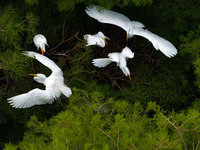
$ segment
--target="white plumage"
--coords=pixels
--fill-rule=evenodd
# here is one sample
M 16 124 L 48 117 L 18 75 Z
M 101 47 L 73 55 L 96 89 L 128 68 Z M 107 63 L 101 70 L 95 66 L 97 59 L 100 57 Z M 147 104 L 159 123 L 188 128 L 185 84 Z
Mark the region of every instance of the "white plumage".
M 71 89 L 64 84 L 64 80 L 63 73 L 59 67 L 51 60 L 45 56 L 42 55 L 34 52 L 28 51 L 23 54 L 36 59 L 40 62 L 47 67 L 52 70 L 51 76 L 47 77 L 43 74 L 37 73 L 39 74 L 29 74 L 34 76 L 34 80 L 45 85 L 46 87 L 46 89 L 45 90 L 39 89 L 37 88 L 32 90 L 27 93 L 15 96 L 8 99 L 10 104 L 11 105 L 16 108 L 26 108 L 31 107 L 35 105 L 48 104 L 46 103 L 51 104 L 58 98 L 63 94 L 67 97 L 69 97 L 72 93 Z
M 105 44 L 107 44 L 106 39 L 110 40 L 109 39 L 109 38 L 104 35 L 100 30 L 98 33 L 94 35 L 88 34 L 84 35 L 84 39 L 87 41 L 87 45 L 86 46 L 96 45 L 100 47 L 105 47 Z
M 34 36 L 33 41 L 35 45 L 37 48 L 38 50 L 40 47 L 42 54 L 43 55 L 44 55 L 45 49 L 45 45 L 47 45 L 48 47 L 47 41 L 45 37 L 45 36 L 42 35 L 42 34 L 38 34 Z
M 134 57 L 134 53 L 127 47 L 125 47 L 122 51 L 121 53 L 117 52 L 111 53 L 108 54 L 108 58 L 101 58 L 93 59 L 93 62 L 91 62 L 95 65 L 94 66 L 101 68 L 101 67 L 105 67 L 111 63 L 112 62 L 116 62 L 117 64 L 126 76 L 130 76 L 129 77 L 131 81 L 130 72 L 127 66 L 127 62 L 126 62 L 128 58 L 132 58 Z
M 120 13 L 105 9 L 101 7 L 93 5 L 92 7 L 87 7 L 85 11 L 91 17 L 97 20 L 102 23 L 106 23 L 115 25 L 120 27 L 124 29 L 127 33 L 127 39 L 130 38 L 131 38 L 135 35 L 141 36 L 148 39 L 153 45 L 156 50 L 160 50 L 163 53 L 168 57 L 172 57 L 176 55 L 177 54 L 177 50 L 174 46 L 173 44 L 161 37 L 147 30 L 143 29 L 145 26 L 141 23 L 136 21 L 132 21 L 127 17 L 125 15 L 121 14 Z

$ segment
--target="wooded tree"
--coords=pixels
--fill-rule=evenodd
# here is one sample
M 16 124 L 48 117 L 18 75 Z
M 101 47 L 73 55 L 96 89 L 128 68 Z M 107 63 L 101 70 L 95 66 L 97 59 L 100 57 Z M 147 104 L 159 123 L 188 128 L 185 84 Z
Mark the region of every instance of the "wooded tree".
M 199 21 L 200 17 L 199 6 L 200 2 L 196 0 L 192 1 L 180 0 L 168 1 L 154 0 L 119 0 L 111 1 L 101 0 L 71 1 L 67 0 L 51 1 L 26 0 L 8 1 L 2 0 L 0 7 L 0 84 L 0 147 L 8 150 L 15 149 L 113 149 L 199 149 L 200 136 L 199 116 L 200 110 L 199 94 L 200 62 L 199 58 L 200 40 L 199 36 L 200 30 Z M 25 93 L 36 87 L 44 89 L 44 86 L 33 81 L 32 77 L 28 77 L 28 73 L 43 73 L 49 76 L 50 70 L 34 60 L 23 55 L 22 51 L 37 51 L 32 41 L 34 36 L 39 33 L 46 36 L 49 46 L 45 55 L 54 61 L 62 69 L 66 83 L 72 88 L 73 94 L 69 99 L 63 96 L 52 105 L 41 105 L 26 109 L 14 109 L 8 103 L 7 99 L 12 96 Z M 95 4 L 100 5 L 106 8 L 122 13 L 131 19 L 142 22 L 151 31 L 163 37 L 173 43 L 178 48 L 178 55 L 170 59 L 163 55 L 160 51 L 156 51 L 150 42 L 143 38 L 136 36 L 127 42 L 125 38 L 125 31 L 113 25 L 99 23 L 85 14 L 85 7 Z M 91 62 L 93 58 L 105 57 L 111 52 L 120 52 L 127 44 L 135 54 L 134 58 L 128 62 L 133 82 L 128 79 L 115 64 L 102 68 L 95 68 Z M 86 43 L 83 39 L 83 34 L 96 34 L 99 30 L 111 39 L 105 48 L 93 47 L 85 47 Z

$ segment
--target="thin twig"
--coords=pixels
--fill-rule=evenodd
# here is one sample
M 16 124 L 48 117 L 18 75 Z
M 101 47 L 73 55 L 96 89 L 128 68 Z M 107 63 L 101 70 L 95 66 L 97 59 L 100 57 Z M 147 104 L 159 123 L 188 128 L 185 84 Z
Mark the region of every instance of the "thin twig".
M 77 31 L 77 33 L 71 37 L 65 40 L 64 39 L 62 36 L 62 41 L 57 45 L 49 50 L 49 51 L 53 51 L 54 50 L 64 43 L 70 41 L 71 40 L 79 34 L 79 31 Z
M 74 38 L 76 38 L 80 41 L 82 42 L 83 40 L 77 37 L 78 34 L 73 35 L 76 37 Z
M 162 112 L 156 111 L 167 120 L 177 131 L 181 139 L 183 145 L 185 149 L 186 150 L 187 150 L 187 148 L 185 144 L 184 140 L 180 131 L 179 132 L 179 127 L 176 127 L 166 116 L 161 113 Z
M 117 144 L 116 143 L 113 138 L 100 128 L 98 127 L 97 127 L 100 131 L 104 133 L 107 137 L 109 137 L 115 145 L 117 149 L 118 150 L 119 150 L 119 148 Z
M 93 149 L 96 149 L 94 148 L 95 142 L 95 130 L 93 133 Z
M 106 74 L 114 85 L 116 85 L 120 90 L 121 88 L 116 81 L 116 80 L 113 79 L 111 75 L 110 77 L 110 75 L 106 73 Z
M 65 37 L 64 31 L 65 29 L 65 18 L 63 23 L 62 30 L 62 41 L 64 41 Z
M 69 150 L 68 138 L 66 134 L 66 140 L 67 150 Z
M 119 140 L 119 136 L 120 134 L 118 129 L 118 131 L 117 142 L 117 148 L 118 146 Z
M 31 18 L 30 16 L 29 18 L 27 18 L 15 25 L 16 26 L 25 22 Z
M 198 117 L 199 115 L 198 116 L 194 116 L 188 119 L 183 123 L 182 124 L 180 127 L 181 128 L 184 124 L 185 126 L 185 123 L 194 118 Z
M 196 147 L 196 150 L 198 150 L 199 144 L 199 139 Z

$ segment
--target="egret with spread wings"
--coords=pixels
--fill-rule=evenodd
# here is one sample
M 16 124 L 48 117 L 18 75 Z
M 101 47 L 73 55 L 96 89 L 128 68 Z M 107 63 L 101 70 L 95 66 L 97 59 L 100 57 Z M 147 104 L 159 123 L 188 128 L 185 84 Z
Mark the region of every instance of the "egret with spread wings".
M 91 17 L 97 20 L 102 23 L 106 23 L 111 24 L 118 26 L 122 28 L 126 31 L 127 35 L 127 40 L 135 35 L 141 36 L 149 40 L 153 45 L 156 50 L 159 50 L 168 57 L 170 58 L 176 55 L 177 54 L 177 50 L 174 46 L 173 44 L 161 37 L 145 29 L 142 28 L 146 27 L 141 23 L 137 21 L 131 21 L 129 18 L 122 14 L 114 11 L 108 10 L 99 6 L 94 5 L 90 7 L 88 7 L 85 9 L 86 13 Z
M 106 41 L 107 38 L 109 41 L 109 38 L 104 35 L 100 30 L 98 33 L 93 35 L 89 34 L 84 35 L 84 39 L 87 41 L 87 45 L 85 46 L 96 45 L 100 47 L 105 47 L 105 45 L 108 45 Z
M 131 48 L 125 47 L 122 51 L 121 53 L 117 52 L 111 53 L 108 54 L 108 58 L 101 58 L 93 59 L 93 62 L 91 62 L 95 65 L 94 66 L 101 68 L 101 67 L 105 67 L 111 63 L 114 62 L 118 63 L 117 64 L 125 75 L 125 76 L 129 76 L 130 80 L 132 80 L 130 74 L 130 72 L 127 66 L 127 62 L 126 62 L 128 58 L 132 58 L 134 57 L 134 53 L 129 49 Z
M 29 74 L 34 76 L 34 80 L 45 85 L 46 86 L 45 90 L 44 90 L 37 88 L 36 88 L 32 90 L 27 93 L 15 96 L 8 99 L 10 104 L 12 107 L 19 108 L 26 108 L 31 107 L 35 105 L 48 104 L 46 103 L 51 104 L 58 98 L 63 94 L 67 97 L 69 97 L 72 93 L 71 89 L 64 84 L 64 80 L 63 73 L 59 67 L 51 60 L 45 56 L 42 55 L 34 52 L 28 51 L 23 53 L 28 56 L 36 59 L 40 62 L 45 66 L 52 70 L 51 76 L 47 77 L 43 74 L 40 73 L 36 74 Z
M 38 34 L 34 36 L 33 41 L 35 45 L 37 48 L 38 50 L 40 47 L 42 54 L 43 55 L 44 55 L 45 49 L 45 45 L 47 45 L 48 47 L 47 41 L 45 37 L 45 36 L 42 35 L 42 34 Z

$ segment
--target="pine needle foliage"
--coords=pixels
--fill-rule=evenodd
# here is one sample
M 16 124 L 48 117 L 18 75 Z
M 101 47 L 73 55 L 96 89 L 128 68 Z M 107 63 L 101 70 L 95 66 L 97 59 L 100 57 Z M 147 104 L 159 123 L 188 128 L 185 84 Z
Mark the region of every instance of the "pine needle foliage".
M 188 66 L 194 68 L 195 80 L 195 84 L 200 90 L 200 81 L 199 83 L 200 75 L 200 62 L 199 55 L 200 43 L 200 39 L 198 35 L 200 32 L 200 24 L 194 32 L 194 30 L 190 30 L 190 32 L 184 37 L 185 36 L 180 36 L 182 43 L 180 46 L 181 50 L 181 55 L 182 55 L 188 59 Z
M 69 99 L 69 103 L 66 110 L 61 112 L 56 116 L 47 121 L 40 122 L 36 116 L 32 116 L 28 124 L 28 130 L 25 134 L 23 140 L 16 146 L 9 144 L 5 145 L 6 150 L 13 147 L 16 147 L 20 149 L 75 149 L 152 149 L 160 149 L 164 148 L 171 149 L 184 149 L 184 147 L 191 149 L 193 144 L 198 150 L 198 142 L 199 126 L 200 120 L 199 118 L 200 112 L 190 109 L 177 113 L 173 112 L 165 115 L 166 112 L 162 110 L 160 106 L 157 105 L 153 102 L 149 102 L 145 109 L 140 103 L 131 104 L 126 101 L 113 99 L 112 97 L 108 98 L 104 96 L 101 88 L 98 92 L 91 90 L 89 92 L 77 89 L 74 89 L 74 95 Z M 149 117 L 150 113 L 154 116 Z
M 27 69 L 29 65 L 28 64 L 30 63 L 30 59 L 28 59 L 21 54 L 16 52 L 13 52 L 13 50 L 9 49 L 8 48 L 6 52 L 1 54 L 0 59 L 2 63 L 1 65 L 1 69 L 3 69 L 3 71 L 4 71 L 6 75 L 8 75 L 10 79 L 15 80 L 20 80 L 24 77 L 27 76 Z M 26 64 L 25 62 L 26 60 Z
M 98 0 L 69 0 L 71 1 L 67 0 L 58 0 L 60 1 L 56 1 L 56 3 L 58 10 L 62 12 L 65 11 L 71 11 L 76 8 L 76 5 L 80 3 L 85 4 L 87 6 L 96 4 L 94 5 L 100 5 L 107 8 L 111 8 L 115 5 L 119 6 L 120 7 L 124 7 L 129 5 L 130 6 L 140 6 L 151 5 L 152 1 L 153 0 L 116 0 L 112 1 Z

